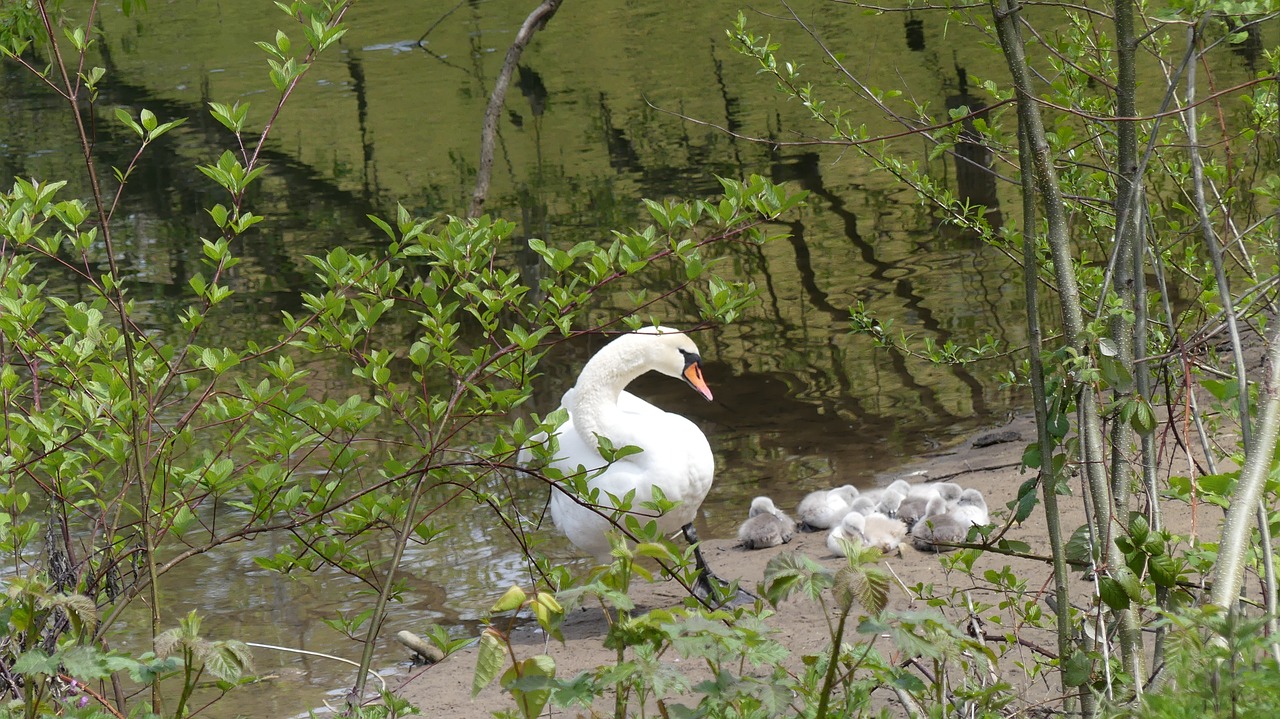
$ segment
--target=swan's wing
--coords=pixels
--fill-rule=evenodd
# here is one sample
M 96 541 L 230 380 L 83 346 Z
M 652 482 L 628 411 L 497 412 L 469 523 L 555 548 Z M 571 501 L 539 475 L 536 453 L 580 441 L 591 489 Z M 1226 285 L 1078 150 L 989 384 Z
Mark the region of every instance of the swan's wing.
M 583 506 L 579 501 L 591 501 L 590 496 L 574 498 L 565 493 L 559 484 L 552 490 L 549 509 L 556 526 L 574 545 L 594 555 L 601 562 L 608 562 L 611 550 L 607 533 L 612 527 L 608 508 L 616 506 L 615 497 L 621 499 L 633 490 L 632 509 L 641 515 L 650 513 L 641 507 L 641 503 L 652 499 L 652 486 L 647 480 L 646 473 L 634 463 L 623 460 L 607 466 L 593 444 L 589 446 L 581 437 L 570 419 L 556 431 L 560 444 L 556 457 L 549 465 L 569 476 L 577 474 L 581 469 L 587 472 L 589 492 L 596 493 L 594 502 L 598 507 Z M 641 523 L 649 520 L 641 516 Z
M 634 489 L 633 509 L 640 514 L 650 514 L 640 504 L 652 500 L 654 486 L 659 487 L 668 500 L 679 504 L 658 520 L 663 531 L 673 531 L 692 521 L 711 486 L 714 473 L 714 457 L 706 438 L 698 428 L 686 418 L 659 410 L 633 395 L 628 401 L 628 434 L 613 441 L 616 446 L 635 445 L 645 450 L 615 462 L 589 480 L 589 487 L 600 490 L 597 502 L 603 505 L 611 505 L 609 494 L 621 498 Z M 606 466 L 593 443 L 590 447 L 573 427 L 572 418 L 558 429 L 560 448 L 552 465 L 567 474 L 575 473 L 580 465 L 590 471 Z M 557 490 L 552 496 L 552 513 L 558 527 L 572 538 L 575 525 L 598 527 L 603 520 L 590 509 L 582 507 Z
M 602 490 L 598 501 L 603 504 L 610 502 L 605 492 L 621 497 L 633 488 L 637 489 L 637 502 L 650 500 L 651 492 L 647 490 L 646 469 L 632 459 L 642 457 L 646 452 L 633 455 L 616 462 L 600 472 L 607 465 L 594 444 L 588 445 L 576 429 L 571 418 L 557 430 L 559 449 L 550 465 L 567 475 L 577 474 L 580 466 L 590 475 L 595 474 L 589 481 L 590 488 Z
M 663 526 L 677 528 L 693 520 L 711 486 L 715 469 L 714 455 L 704 434 L 694 423 L 682 416 L 658 410 L 646 415 L 644 422 L 633 422 L 631 436 L 619 439 L 643 449 L 641 453 L 629 456 L 614 465 L 602 478 L 611 474 L 615 468 L 623 468 L 626 481 L 637 488 L 637 500 L 651 498 L 653 486 L 659 486 L 668 500 L 682 503 L 660 522 Z

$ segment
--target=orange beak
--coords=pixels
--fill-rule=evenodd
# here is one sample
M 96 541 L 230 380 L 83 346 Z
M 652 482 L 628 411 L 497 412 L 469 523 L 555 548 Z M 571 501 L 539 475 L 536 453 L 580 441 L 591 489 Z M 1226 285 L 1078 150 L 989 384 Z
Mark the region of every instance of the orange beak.
M 683 372 L 683 377 L 687 383 L 708 401 L 713 401 L 713 396 L 703 377 L 699 360 L 695 358 L 690 360 L 687 364 Z

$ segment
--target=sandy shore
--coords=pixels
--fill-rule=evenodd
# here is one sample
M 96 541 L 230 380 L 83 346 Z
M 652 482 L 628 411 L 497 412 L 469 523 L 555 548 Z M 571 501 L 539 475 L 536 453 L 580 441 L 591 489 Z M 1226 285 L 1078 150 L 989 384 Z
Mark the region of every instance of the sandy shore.
M 879 479 L 881 485 L 901 476 L 913 482 L 946 480 L 983 490 L 995 521 L 1002 522 L 1011 514 L 1006 506 L 1031 474 L 1019 471 L 1021 454 L 1035 435 L 1030 417 L 1020 417 L 1007 425 L 983 430 L 961 445 L 936 452 Z M 986 585 L 978 586 L 962 572 L 943 570 L 938 554 L 919 552 L 906 545 L 901 556 L 886 556 L 883 562 L 902 582 L 891 588 L 891 608 L 922 609 L 925 605 L 902 588 L 932 584 L 932 594 L 946 596 L 954 589 L 965 591 L 973 601 L 998 606 L 1004 600 L 1042 603 L 1052 578 L 1047 563 L 986 553 L 975 564 L 975 575 L 1009 566 L 1026 585 L 1018 589 L 997 593 Z M 492 685 L 473 700 L 470 691 L 477 651 L 473 648 L 458 652 L 436 666 L 412 669 L 399 691 L 430 717 L 490 717 L 495 710 L 512 707 L 511 698 Z M 559 676 L 566 677 L 615 659 L 614 651 L 601 645 L 607 629 L 600 608 L 578 609 L 564 622 L 564 645 L 529 630 L 517 630 L 512 638 L 521 657 L 546 652 L 555 659 Z M 1026 679 L 1015 663 L 1032 663 L 1038 650 L 1057 651 L 1053 636 L 1041 630 L 1023 627 L 1010 611 L 993 608 L 983 615 L 1000 617 L 1000 625 L 988 627 L 992 635 L 1013 635 L 1021 642 L 990 641 L 991 648 L 1000 656 L 1004 677 L 1020 689 L 1019 698 L 1027 706 L 1050 700 L 1058 693 L 1056 674 L 1035 681 Z M 739 577 L 745 587 L 753 588 L 762 578 L 766 563 L 779 553 L 798 551 L 835 570 L 845 561 L 827 550 L 825 533 L 798 534 L 789 544 L 772 549 L 745 551 L 731 538 L 708 539 L 703 543 L 707 559 L 722 577 Z M 827 644 L 827 622 L 816 603 L 793 600 L 767 621 L 798 663 L 800 655 L 818 652 Z M 685 593 L 674 581 L 635 585 L 632 595 L 641 609 L 679 605 Z M 1027 543 L 1034 555 L 1050 554 L 1042 507 L 1038 507 L 1026 523 L 1008 530 L 1007 538 Z M 1077 496 L 1062 498 L 1064 531 L 1070 532 L 1086 521 L 1080 500 Z M 962 605 L 942 609 L 954 621 L 964 623 L 969 615 Z M 585 716 L 583 710 L 557 711 L 558 716 Z M 893 705 L 892 693 L 882 689 L 884 702 Z M 880 650 L 891 653 L 894 649 L 882 640 Z

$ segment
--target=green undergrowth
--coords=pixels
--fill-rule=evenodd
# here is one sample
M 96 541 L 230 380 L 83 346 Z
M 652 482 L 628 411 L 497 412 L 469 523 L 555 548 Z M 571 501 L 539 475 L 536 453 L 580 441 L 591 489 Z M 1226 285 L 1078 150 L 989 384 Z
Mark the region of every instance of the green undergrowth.
M 681 606 L 637 612 L 627 592 L 636 576 L 638 555 L 675 561 L 665 544 L 639 545 L 633 551 L 619 541 L 615 546 L 613 563 L 579 585 L 556 594 L 540 593 L 530 596 L 515 586 L 491 609 L 489 622 L 482 633 L 473 685 L 475 694 L 495 681 L 512 696 L 516 707 L 496 716 L 535 717 L 549 706 L 612 716 L 711 717 L 777 717 L 892 716 L 888 701 L 909 706 L 916 715 L 994 717 L 1011 701 L 1012 689 L 1002 681 L 971 681 L 989 675 L 998 660 L 990 649 L 936 609 L 898 610 L 889 608 L 893 579 L 880 563 L 881 551 L 851 544 L 847 564 L 834 571 L 800 554 L 785 552 L 770 559 L 753 605 L 711 609 L 691 597 Z M 510 637 L 520 616 L 532 613 L 541 629 L 554 640 L 564 641 L 558 628 L 567 610 L 585 604 L 602 607 L 610 619 L 603 645 L 615 651 L 617 660 L 571 676 L 561 676 L 550 653 L 522 657 Z M 812 605 L 825 623 L 828 641 L 817 653 L 795 653 L 772 625 L 777 613 L 797 611 L 797 604 Z

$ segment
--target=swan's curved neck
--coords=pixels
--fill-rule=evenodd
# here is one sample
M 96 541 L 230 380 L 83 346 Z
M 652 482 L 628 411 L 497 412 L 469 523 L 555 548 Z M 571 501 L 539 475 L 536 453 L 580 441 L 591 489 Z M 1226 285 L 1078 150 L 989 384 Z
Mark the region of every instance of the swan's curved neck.
M 588 446 L 598 446 L 596 435 L 607 437 L 617 446 L 627 441 L 617 416 L 619 412 L 617 404 L 619 395 L 631 381 L 650 369 L 648 359 L 643 353 L 633 351 L 625 337 L 612 342 L 594 355 L 580 372 L 568 409 L 573 417 L 574 426 Z

